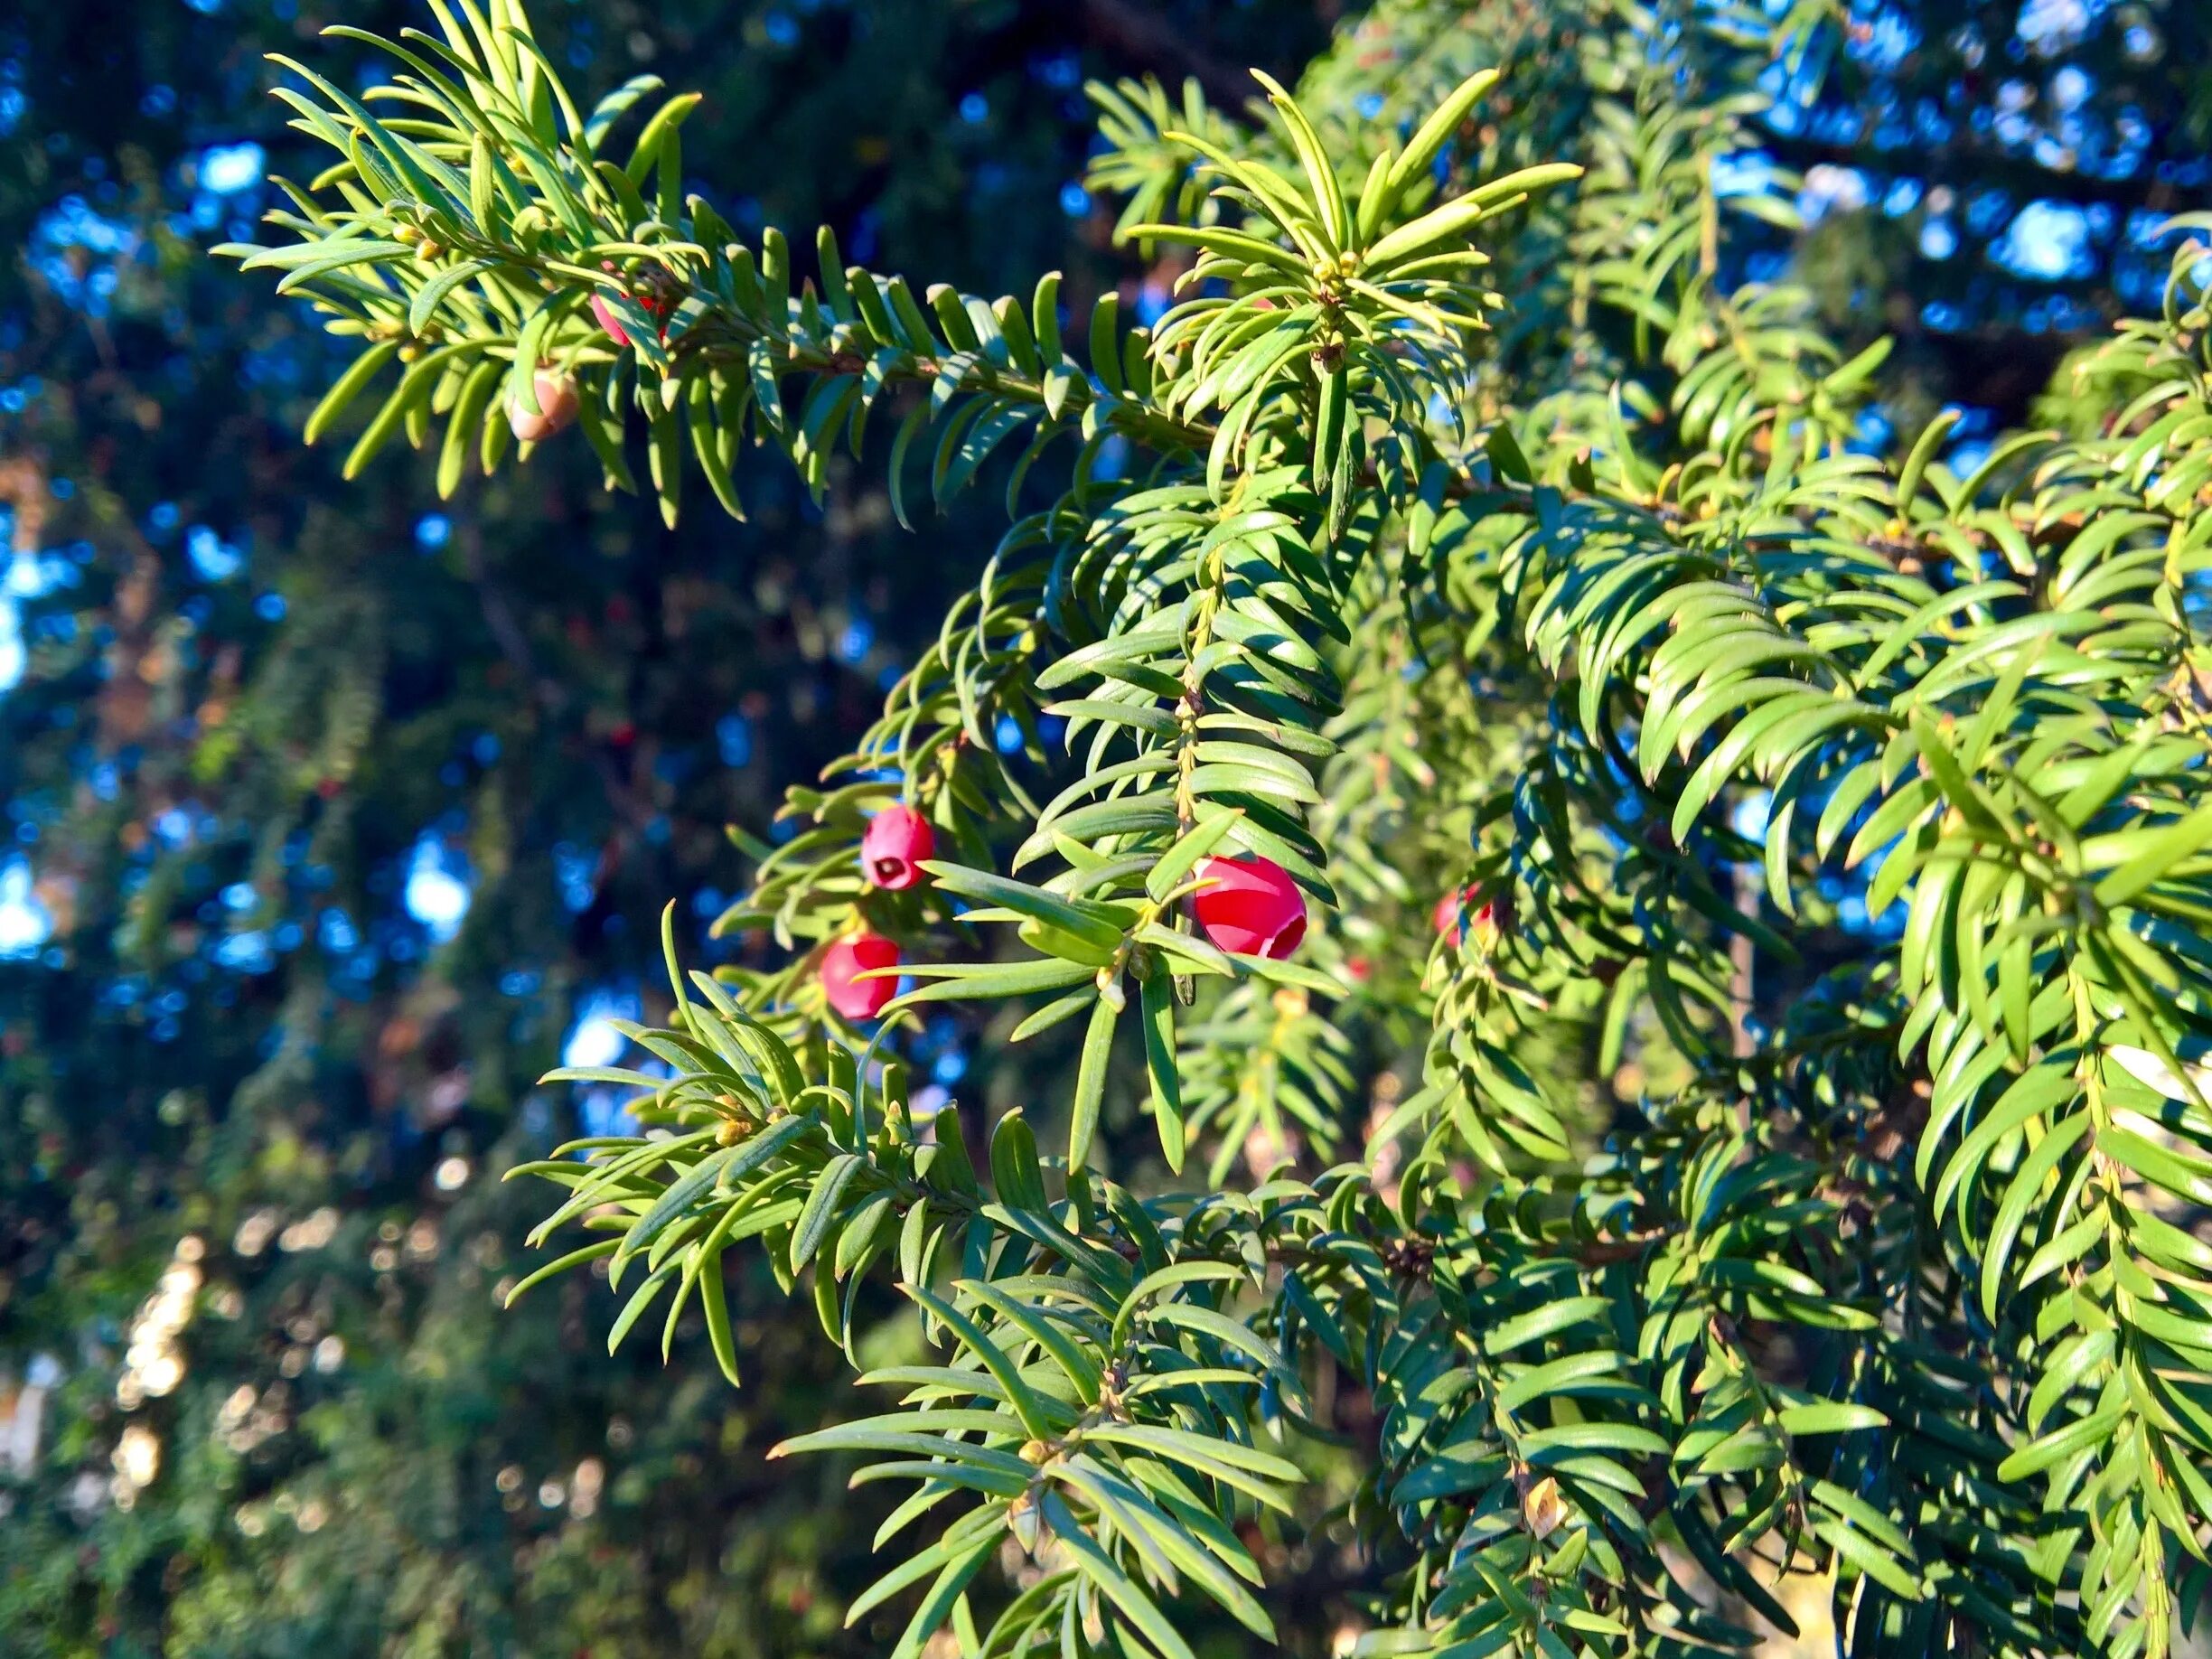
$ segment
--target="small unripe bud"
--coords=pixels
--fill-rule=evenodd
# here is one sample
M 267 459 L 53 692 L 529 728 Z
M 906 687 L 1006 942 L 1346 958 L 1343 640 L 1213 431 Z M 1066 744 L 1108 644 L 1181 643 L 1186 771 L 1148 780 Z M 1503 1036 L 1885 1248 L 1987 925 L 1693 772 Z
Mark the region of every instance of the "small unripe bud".
M 1523 1503 L 1523 1517 L 1527 1529 L 1540 1541 L 1545 1540 L 1570 1518 L 1570 1512 L 1556 1480 L 1548 1475 L 1530 1487 Z
M 571 376 L 541 368 L 533 378 L 533 387 L 539 408 L 533 413 L 517 398 L 510 409 L 511 429 L 519 440 L 533 443 L 545 441 L 567 427 L 576 417 L 580 406 L 576 386 Z
M 1035 1495 L 1026 1491 L 1017 1496 L 1008 1509 L 1008 1524 L 1017 1544 L 1026 1553 L 1034 1557 L 1045 1536 L 1045 1530 Z

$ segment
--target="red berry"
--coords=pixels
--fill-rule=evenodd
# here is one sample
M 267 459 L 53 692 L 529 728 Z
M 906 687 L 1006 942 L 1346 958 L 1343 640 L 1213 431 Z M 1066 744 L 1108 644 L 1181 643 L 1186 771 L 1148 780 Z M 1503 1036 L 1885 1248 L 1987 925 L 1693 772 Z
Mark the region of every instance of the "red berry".
M 900 801 L 883 809 L 869 821 L 861 844 L 861 862 L 868 880 L 877 887 L 902 891 L 920 884 L 925 876 L 919 865 L 935 855 L 935 835 L 930 822 L 913 808 Z
M 1193 915 L 1209 940 L 1220 949 L 1241 954 L 1259 954 L 1276 961 L 1288 958 L 1302 941 L 1308 923 L 1305 897 L 1283 867 L 1263 857 L 1251 856 L 1234 859 L 1210 858 L 1201 863 L 1195 874 L 1203 884 L 1193 896 Z
M 1462 944 L 1471 933 L 1478 946 L 1486 951 L 1502 933 L 1512 925 L 1513 908 L 1509 893 L 1488 898 L 1480 886 L 1471 884 L 1440 900 L 1434 914 L 1438 932 Z
M 574 420 L 580 406 L 574 378 L 542 369 L 534 376 L 533 386 L 539 410 L 532 412 L 517 400 L 510 409 L 511 423 L 515 437 L 525 442 L 541 442 L 558 434 Z
M 1437 933 L 1448 935 L 1458 932 L 1463 925 L 1466 905 L 1474 895 L 1475 889 L 1470 886 L 1446 895 L 1439 900 L 1433 914 L 1434 927 Z
M 897 978 L 863 979 L 857 977 L 867 970 L 896 967 L 903 958 L 896 942 L 871 933 L 865 932 L 839 938 L 824 953 L 819 975 L 830 1007 L 843 1017 L 853 1021 L 876 1018 L 897 993 Z
M 1494 896 L 1484 899 L 1472 912 L 1472 921 L 1476 928 L 1486 930 L 1492 938 L 1513 929 L 1514 918 L 1514 901 L 1510 886 L 1504 886 Z
M 614 309 L 605 295 L 595 294 L 590 300 L 590 309 L 606 334 L 618 348 L 626 348 L 631 342 L 629 335 L 622 325 Z

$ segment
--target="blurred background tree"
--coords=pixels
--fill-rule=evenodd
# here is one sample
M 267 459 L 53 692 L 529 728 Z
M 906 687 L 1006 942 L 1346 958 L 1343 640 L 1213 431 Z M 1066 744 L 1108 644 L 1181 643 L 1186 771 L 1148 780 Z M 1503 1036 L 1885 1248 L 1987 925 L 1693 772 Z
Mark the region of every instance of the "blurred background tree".
M 1960 435 L 1969 440 L 2023 422 L 2066 352 L 2123 313 L 2156 310 L 2168 261 L 2159 226 L 2172 214 L 2201 206 L 2212 192 L 2212 86 L 2201 70 L 2212 51 L 2212 9 L 2183 0 L 1929 0 L 1906 6 L 1853 0 L 1846 38 L 1822 74 L 1810 63 L 1769 121 L 1767 145 L 1746 164 L 1801 172 L 1810 229 L 1800 267 L 1822 291 L 1827 322 L 1845 339 L 1894 335 L 1892 425 L 1912 430 L 1947 402 L 1969 411 Z
M 206 264 L 206 245 L 245 236 L 297 153 L 265 92 L 267 49 L 351 65 L 314 38 L 331 21 L 396 30 L 411 7 L 283 0 L 114 0 L 0 20 L 0 790 L 12 838 L 0 875 L 0 1638 L 22 1654 L 787 1654 L 874 1651 L 874 1631 L 839 1635 L 842 1599 L 866 1578 L 867 1513 L 824 1505 L 812 1470 L 767 1479 L 760 1450 L 842 1410 L 838 1365 L 764 1280 L 738 1289 L 754 1385 L 735 1396 L 697 1354 L 664 1373 L 637 1347 L 608 1363 L 605 1294 L 581 1279 L 495 1311 L 534 1200 L 489 1177 L 610 1107 L 530 1082 L 557 1059 L 605 1059 L 652 979 L 660 899 L 680 891 L 687 957 L 716 961 L 704 930 L 736 875 L 723 825 L 763 827 L 782 783 L 842 751 L 991 539 L 987 509 L 897 531 L 877 479 L 839 479 L 818 512 L 775 464 L 744 480 L 748 525 L 695 512 L 676 535 L 639 502 L 603 495 L 581 446 L 438 502 L 428 461 L 380 460 L 365 492 L 291 437 L 338 359 L 302 312 Z M 2022 417 L 2067 350 L 2154 295 L 2155 217 L 2205 197 L 2207 19 L 2195 0 L 1867 6 L 1812 52 L 1743 173 L 1799 172 L 1808 233 L 1757 255 L 1813 276 L 1841 333 L 1901 335 L 1868 446 L 1958 403 L 1960 448 Z M 1116 283 L 1140 316 L 1166 300 L 1162 277 L 1111 246 L 1112 208 L 1085 192 L 1086 76 L 1148 71 L 1239 99 L 1247 63 L 1288 73 L 1326 40 L 1336 8 L 1307 0 L 853 0 L 727 5 L 576 0 L 541 19 L 592 93 L 639 71 L 708 92 L 685 155 L 754 223 L 834 224 L 850 257 L 995 293 L 1045 266 L 1066 268 L 1073 309 Z M 944 1026 L 931 1055 L 940 1084 L 1006 1091 L 1014 1080 L 966 1078 L 959 1031 Z
M 879 483 L 838 487 L 819 513 L 773 465 L 747 483 L 753 522 L 663 530 L 649 506 L 605 496 L 586 455 L 439 503 L 427 467 L 380 466 L 366 496 L 293 436 L 330 370 L 333 342 L 202 257 L 270 204 L 269 174 L 309 166 L 268 98 L 265 50 L 318 54 L 321 26 L 421 22 L 410 7 L 148 1 L 0 23 L 0 234 L 19 254 L 0 276 L 0 509 L 12 551 L 0 627 L 7 829 L 0 968 L 0 1373 L 5 1373 L 0 1644 L 9 1654 L 789 1653 L 831 1650 L 867 1533 L 827 1518 L 805 1479 L 764 1480 L 757 1454 L 791 1424 L 837 1411 L 837 1371 L 764 1284 L 745 1298 L 763 1387 L 740 1400 L 703 1367 L 606 1362 L 607 1312 L 565 1287 L 496 1312 L 529 1200 L 486 1177 L 607 1105 L 530 1089 L 548 1065 L 604 1048 L 652 974 L 661 896 L 689 891 L 695 945 L 736 871 L 722 826 L 765 820 L 780 787 L 850 745 L 945 586 L 968 577 L 996 534 L 955 520 L 895 533 Z M 709 95 L 692 137 L 701 174 L 782 181 L 748 211 L 837 226 L 855 250 L 913 259 L 980 287 L 1054 263 L 1092 287 L 1119 273 L 1082 184 L 1090 73 L 1192 68 L 1197 50 L 1287 68 L 1326 37 L 1310 6 L 641 5 L 593 0 L 555 16 L 568 56 L 615 77 L 662 68 Z M 755 164 L 773 113 L 775 168 Z

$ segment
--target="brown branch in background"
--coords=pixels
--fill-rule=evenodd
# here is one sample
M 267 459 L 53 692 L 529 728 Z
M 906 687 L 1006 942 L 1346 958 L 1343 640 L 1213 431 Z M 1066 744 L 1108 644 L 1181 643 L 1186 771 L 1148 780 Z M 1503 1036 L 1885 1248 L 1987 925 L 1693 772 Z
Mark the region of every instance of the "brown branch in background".
M 2077 171 L 2061 171 L 1990 144 L 1954 142 L 1898 152 L 1885 170 L 1926 178 L 1935 183 L 1967 182 L 1972 189 L 2000 188 L 2009 190 L 2020 201 L 2040 198 L 2171 212 L 2185 207 L 2172 184 L 2154 176 L 2154 159 L 2147 159 L 2136 176 L 2104 179 Z M 1866 144 L 1841 142 L 1761 129 L 1757 141 L 1785 164 L 1796 170 L 1822 164 L 1883 170 L 1884 158 Z
M 1543 1253 L 1573 1256 L 1585 1266 L 1593 1268 L 1640 1259 L 1649 1249 L 1671 1236 L 1671 1229 L 1654 1227 L 1622 1238 L 1572 1242 Z
M 1750 1055 L 1755 1046 L 1749 1026 L 1753 1006 L 1755 952 L 1749 934 L 1739 931 L 1730 940 L 1731 980 L 1729 1018 L 1734 1054 L 1739 1057 Z M 1733 898 L 1738 914 L 1756 919 L 1761 901 L 1761 885 L 1757 867 L 1741 863 L 1733 867 Z M 1748 1102 L 1739 1109 L 1748 1128 Z
M 1925 364 L 1944 385 L 1956 389 L 1960 399 L 1991 410 L 1999 429 L 2028 425 L 2035 400 L 2052 386 L 2052 378 L 2067 351 L 2098 335 L 2100 331 L 2029 333 L 2023 327 L 1985 326 L 1949 334 L 1927 329 L 1921 322 L 1918 303 L 1909 292 L 1900 291 L 1888 304 L 1885 320 L 1899 343 L 1894 369 L 1908 374 Z
M 1130 0 L 1081 0 L 1080 9 L 1087 34 L 1102 52 L 1125 61 L 1128 69 L 1197 80 L 1211 101 L 1234 111 L 1257 94 L 1258 87 L 1247 71 L 1204 53 L 1168 21 Z
M 93 702 L 100 746 L 105 754 L 145 739 L 154 716 L 155 692 L 146 665 L 158 650 L 164 612 L 161 605 L 162 558 L 126 514 L 107 513 L 91 527 L 102 541 L 116 546 L 116 584 L 105 617 L 112 636 L 103 653 L 104 674 Z M 34 455 L 0 455 L 0 502 L 14 512 L 13 551 L 32 554 L 47 546 L 55 519 L 62 511 L 52 491 L 45 464 Z
M 43 546 L 46 526 L 54 504 L 43 468 L 25 455 L 0 456 L 0 503 L 10 507 L 14 520 L 11 548 L 17 552 L 34 553 Z

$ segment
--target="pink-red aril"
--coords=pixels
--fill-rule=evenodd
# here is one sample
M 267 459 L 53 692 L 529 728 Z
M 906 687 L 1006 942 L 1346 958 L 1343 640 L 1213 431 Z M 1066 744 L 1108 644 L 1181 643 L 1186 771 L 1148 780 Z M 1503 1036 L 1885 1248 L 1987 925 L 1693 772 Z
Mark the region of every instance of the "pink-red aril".
M 876 886 L 894 891 L 912 888 L 925 879 L 920 863 L 935 857 L 935 835 L 932 825 L 914 809 L 902 802 L 885 807 L 869 821 L 861 843 L 861 861 L 867 878 Z
M 1447 894 L 1439 900 L 1433 914 L 1434 930 L 1440 934 L 1451 934 L 1459 931 L 1463 923 L 1466 904 L 1473 895 L 1474 888 L 1468 887 Z
M 868 932 L 841 936 L 824 952 L 819 976 L 830 1007 L 843 1017 L 854 1021 L 876 1018 L 898 992 L 896 976 L 864 979 L 857 976 L 872 970 L 897 967 L 903 957 L 896 942 Z
M 1192 897 L 1194 917 L 1211 942 L 1225 951 L 1280 960 L 1289 957 L 1302 941 L 1308 923 L 1305 898 L 1287 871 L 1272 860 L 1254 855 L 1235 858 L 1209 858 L 1202 861 L 1195 874 L 1202 885 Z
M 1486 951 L 1504 930 L 1511 926 L 1513 912 L 1509 889 L 1497 897 L 1486 896 L 1481 886 L 1471 884 L 1440 900 L 1433 915 L 1438 932 L 1463 944 L 1471 935 L 1477 946 Z
M 590 309 L 605 333 L 618 348 L 626 347 L 631 343 L 630 337 L 621 323 L 613 307 L 605 295 L 595 294 L 590 301 Z

